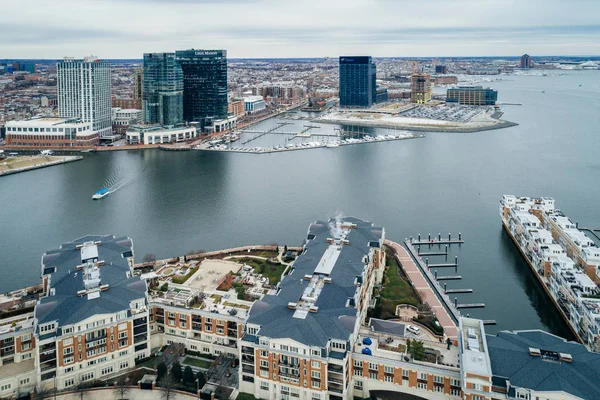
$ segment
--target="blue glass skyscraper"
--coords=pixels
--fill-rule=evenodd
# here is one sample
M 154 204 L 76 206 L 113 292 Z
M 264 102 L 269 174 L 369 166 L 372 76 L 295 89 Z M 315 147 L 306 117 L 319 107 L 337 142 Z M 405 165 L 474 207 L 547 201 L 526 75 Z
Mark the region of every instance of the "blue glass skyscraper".
M 376 67 L 370 56 L 343 56 L 339 58 L 339 89 L 340 107 L 371 107 L 376 100 Z
M 146 123 L 157 123 L 163 125 L 174 125 L 183 121 L 183 74 L 181 68 L 176 60 L 175 53 L 144 53 L 143 80 L 143 89 L 144 119 Z

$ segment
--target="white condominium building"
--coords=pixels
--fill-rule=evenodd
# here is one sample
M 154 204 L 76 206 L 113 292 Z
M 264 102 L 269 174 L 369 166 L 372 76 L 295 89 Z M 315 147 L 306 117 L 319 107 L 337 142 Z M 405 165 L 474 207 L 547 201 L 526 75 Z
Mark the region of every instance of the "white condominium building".
M 67 118 L 79 118 L 86 122 L 91 122 L 93 131 L 101 136 L 108 136 L 112 134 L 111 117 L 111 80 L 110 63 L 100 60 L 95 57 L 91 56 L 83 59 L 77 59 L 67 58 L 57 63 L 57 87 L 59 111 L 59 116 Z

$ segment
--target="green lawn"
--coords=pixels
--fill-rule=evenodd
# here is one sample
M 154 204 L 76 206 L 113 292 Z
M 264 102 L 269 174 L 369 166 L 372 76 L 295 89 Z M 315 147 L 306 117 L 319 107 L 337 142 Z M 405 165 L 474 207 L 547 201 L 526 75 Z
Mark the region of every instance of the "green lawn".
M 387 319 L 395 317 L 395 309 L 398 304 L 409 304 L 415 306 L 420 305 L 420 299 L 418 295 L 407 280 L 401 274 L 399 265 L 391 253 L 388 253 L 386 259 L 386 268 L 383 281 L 384 289 L 380 292 L 381 310 L 381 319 Z
M 242 258 L 238 259 L 235 259 L 235 262 L 242 263 L 250 266 L 254 268 L 256 273 L 261 274 L 269 279 L 269 284 L 273 286 L 277 285 L 281 278 L 281 276 L 286 267 L 285 265 L 279 264 L 271 264 L 264 260 L 249 258 Z
M 209 369 L 212 364 L 212 362 L 200 359 L 190 357 L 186 357 L 183 361 L 182 364 L 187 365 L 198 367 L 198 368 Z

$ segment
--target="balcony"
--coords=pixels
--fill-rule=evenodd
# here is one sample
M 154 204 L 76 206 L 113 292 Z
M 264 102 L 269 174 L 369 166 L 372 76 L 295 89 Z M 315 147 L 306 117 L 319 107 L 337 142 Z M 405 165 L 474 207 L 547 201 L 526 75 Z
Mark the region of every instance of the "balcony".
M 56 363 L 48 363 L 46 364 L 41 364 L 41 369 L 40 367 L 41 372 L 45 372 L 47 371 L 56 369 Z
M 245 354 L 254 355 L 254 348 L 249 347 L 245 346 L 243 346 L 242 349 L 242 353 Z
M 134 334 L 134 336 L 142 334 L 145 334 L 148 330 L 147 325 L 141 325 L 143 326 L 136 327 L 133 332 Z
M 299 363 L 298 361 L 292 362 L 288 360 L 284 360 L 286 361 L 280 359 L 278 363 L 279 365 L 287 367 L 295 368 L 299 368 Z
M 147 340 L 147 336 L 145 335 L 141 335 L 139 336 L 135 336 L 134 339 L 134 344 L 139 344 L 137 343 L 143 342 Z
M 134 327 L 137 327 L 148 324 L 147 323 L 147 318 L 146 317 L 142 318 L 136 319 L 134 321 Z
M 332 363 L 328 364 L 328 371 L 331 372 L 342 374 L 343 374 L 343 367 L 335 364 L 330 364 Z
M 251 356 L 243 354 L 242 357 L 242 362 L 254 364 L 254 356 Z
M 48 354 L 44 354 L 40 355 L 39 359 L 41 363 L 52 361 L 56 360 L 56 353 L 55 352 Z
M 342 389 L 335 387 L 329 386 L 328 389 L 328 391 L 340 394 L 343 394 L 343 389 Z
M 254 368 L 246 365 L 242 365 L 242 371 L 243 373 L 254 374 Z
M 12 347 L 7 350 L 5 349 L 0 350 L 0 357 L 11 356 L 9 355 L 14 355 L 15 351 L 14 347 Z
M 332 383 L 340 385 L 343 385 L 344 383 L 345 382 L 341 379 L 339 379 L 329 376 L 328 379 L 328 383 Z
M 164 317 L 157 316 L 156 321 L 156 322 L 160 324 L 164 324 Z
M 41 346 L 40 347 L 40 353 L 44 353 L 57 350 L 56 349 L 56 345 L 55 342 L 50 342 L 52 343 L 45 344 Z

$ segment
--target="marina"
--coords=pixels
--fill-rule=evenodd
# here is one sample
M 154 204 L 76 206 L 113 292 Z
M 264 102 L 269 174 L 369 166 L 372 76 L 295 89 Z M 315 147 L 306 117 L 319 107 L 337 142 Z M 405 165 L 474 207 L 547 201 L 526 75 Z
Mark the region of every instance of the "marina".
M 600 351 L 600 292 L 597 285 L 600 279 L 600 250 L 594 241 L 586 236 L 571 220 L 555 207 L 555 200 L 549 197 L 535 198 L 504 195 L 500 203 L 500 214 L 503 225 L 547 295 L 578 341 L 584 344 L 591 351 Z

